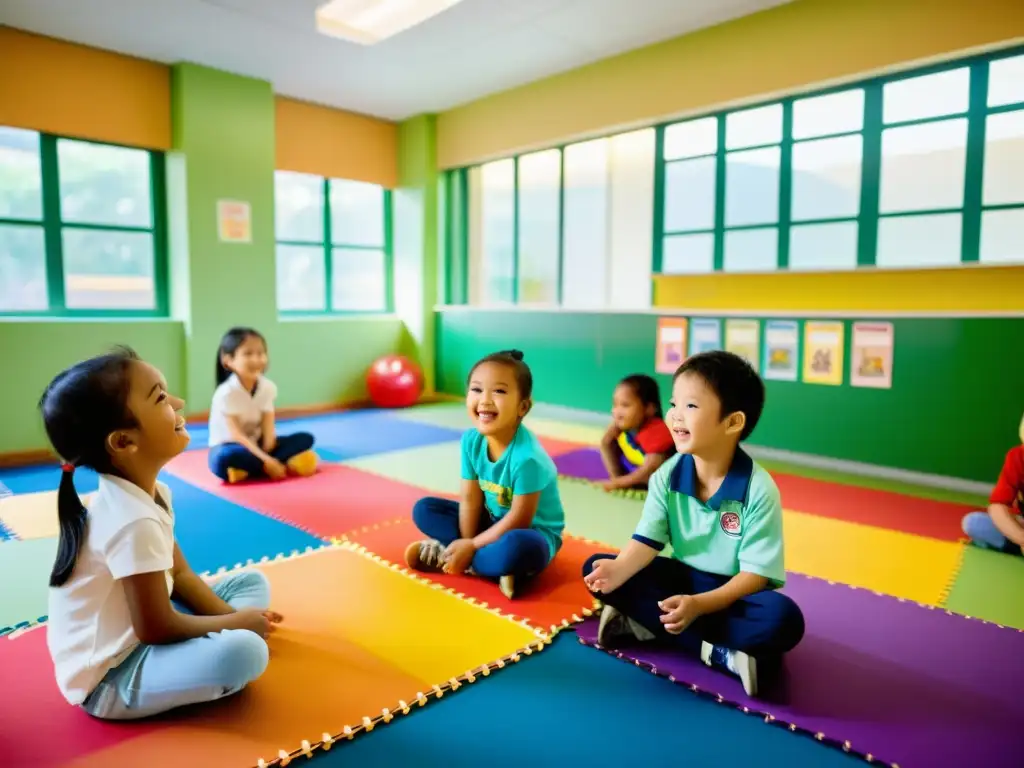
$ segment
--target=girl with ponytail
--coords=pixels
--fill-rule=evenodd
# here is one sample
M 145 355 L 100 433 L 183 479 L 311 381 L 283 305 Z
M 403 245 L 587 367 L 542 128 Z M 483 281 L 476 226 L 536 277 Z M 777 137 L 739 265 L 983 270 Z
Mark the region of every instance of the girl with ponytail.
M 240 571 L 209 587 L 189 566 L 174 539 L 170 489 L 156 478 L 165 465 L 187 447 L 190 439 L 181 413 L 184 402 L 170 393 L 161 372 L 124 347 L 108 354 L 82 361 L 55 376 L 39 403 L 47 435 L 63 465 L 58 495 L 59 545 L 51 575 L 47 640 L 59 687 L 67 701 L 102 719 L 134 719 L 232 694 L 263 673 L 269 659 L 265 637 L 282 618 L 268 609 L 269 587 L 262 573 Z M 73 475 L 79 467 L 99 473 L 99 488 L 86 509 L 77 493 Z

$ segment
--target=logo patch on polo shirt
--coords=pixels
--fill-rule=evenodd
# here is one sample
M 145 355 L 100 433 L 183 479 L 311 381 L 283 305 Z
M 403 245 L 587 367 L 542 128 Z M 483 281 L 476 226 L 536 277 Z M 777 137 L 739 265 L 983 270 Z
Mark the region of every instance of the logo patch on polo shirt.
M 741 533 L 741 522 L 739 514 L 733 511 L 725 511 L 721 512 L 720 519 L 721 529 L 729 536 L 738 537 Z

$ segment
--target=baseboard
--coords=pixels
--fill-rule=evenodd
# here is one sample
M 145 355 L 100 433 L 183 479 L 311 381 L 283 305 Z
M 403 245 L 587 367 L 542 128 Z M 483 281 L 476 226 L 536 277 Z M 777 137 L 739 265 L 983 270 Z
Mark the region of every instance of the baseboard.
M 276 413 L 278 419 L 285 420 L 355 410 L 371 409 L 378 407 L 367 398 L 339 403 L 329 403 L 279 408 Z M 30 450 L 0 453 L 0 468 L 12 468 L 57 462 L 57 456 L 48 448 L 28 449 Z M 208 420 L 208 411 L 191 413 L 186 416 L 186 423 L 194 425 L 205 424 Z M 417 401 L 417 405 L 431 404 L 446 401 L 446 396 L 431 394 L 422 397 Z

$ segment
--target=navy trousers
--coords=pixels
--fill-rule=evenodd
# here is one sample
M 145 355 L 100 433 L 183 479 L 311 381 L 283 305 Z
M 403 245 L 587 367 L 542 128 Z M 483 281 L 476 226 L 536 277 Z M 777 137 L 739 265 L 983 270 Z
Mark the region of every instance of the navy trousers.
M 218 445 L 211 449 L 208 456 L 209 467 L 214 474 L 223 480 L 227 480 L 227 469 L 232 468 L 247 472 L 250 478 L 264 477 L 266 473 L 261 460 L 242 445 L 232 442 Z M 274 449 L 268 453 L 283 464 L 297 455 L 311 449 L 315 441 L 311 433 L 299 432 L 289 435 L 279 435 Z

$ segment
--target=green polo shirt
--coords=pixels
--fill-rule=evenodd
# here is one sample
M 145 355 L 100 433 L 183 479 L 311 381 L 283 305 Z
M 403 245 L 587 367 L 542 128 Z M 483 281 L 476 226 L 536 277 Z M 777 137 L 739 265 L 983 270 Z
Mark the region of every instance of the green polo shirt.
M 783 514 L 779 490 L 769 473 L 738 448 L 731 467 L 717 492 L 704 504 L 697 496 L 696 466 L 691 455 L 678 454 L 667 461 L 652 475 L 644 508 L 633 538 L 660 551 L 670 543 L 673 557 L 695 569 L 730 577 L 744 571 L 767 577 L 774 589 L 785 583 L 783 532 Z

